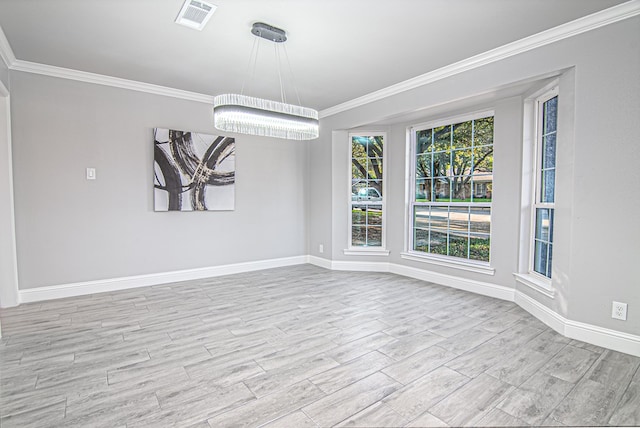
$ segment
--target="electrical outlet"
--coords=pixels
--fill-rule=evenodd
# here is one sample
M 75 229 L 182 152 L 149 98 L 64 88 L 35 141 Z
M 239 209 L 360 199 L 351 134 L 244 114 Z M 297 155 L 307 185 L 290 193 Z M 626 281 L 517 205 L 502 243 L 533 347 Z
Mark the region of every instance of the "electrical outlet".
M 318 249 L 319 253 L 323 253 L 324 249 L 323 244 L 319 244 L 319 245 Z
M 625 320 L 626 322 L 627 316 L 627 305 L 628 304 L 619 302 L 613 301 L 612 306 L 612 318 L 616 319 Z

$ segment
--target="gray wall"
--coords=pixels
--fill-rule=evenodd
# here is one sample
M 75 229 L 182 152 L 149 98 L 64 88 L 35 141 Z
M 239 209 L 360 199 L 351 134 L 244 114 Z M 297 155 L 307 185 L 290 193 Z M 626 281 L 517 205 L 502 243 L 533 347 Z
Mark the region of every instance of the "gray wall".
M 574 139 L 565 141 L 558 156 L 565 169 L 559 178 L 556 228 L 560 230 L 554 250 L 554 277 L 555 299 L 548 299 L 526 287 L 518 285 L 519 289 L 568 319 L 640 335 L 640 296 L 634 264 L 640 257 L 640 228 L 635 220 L 640 209 L 640 199 L 636 190 L 640 184 L 640 147 L 637 143 L 640 125 L 640 40 L 637 36 L 640 18 L 636 17 L 530 51 L 323 119 L 320 142 L 310 146 L 311 172 L 308 192 L 315 197 L 309 204 L 309 251 L 311 255 L 338 260 L 391 262 L 508 287 L 517 287 L 512 274 L 518 271 L 519 226 L 523 115 L 523 96 L 509 96 L 476 106 L 469 103 L 466 110 L 490 106 L 496 111 L 495 180 L 494 184 L 492 264 L 496 271 L 493 277 L 422 263 L 410 262 L 399 257 L 404 241 L 405 126 L 447 114 L 441 107 L 449 105 L 451 115 L 459 111 L 462 100 L 497 92 L 517 82 L 539 80 L 563 73 L 560 95 L 575 106 L 573 117 L 564 117 L 565 128 L 572 128 Z M 348 148 L 347 129 L 374 129 L 377 124 L 390 122 L 391 117 L 396 124 L 390 127 L 388 142 L 387 239 L 390 257 L 345 256 L 342 251 L 347 245 L 348 198 L 346 185 L 339 184 L 348 180 L 347 158 Z M 611 300 L 629 303 L 629 314 L 626 322 L 611 319 Z M 325 254 L 318 254 L 318 243 L 325 243 Z M 331 171 L 331 181 L 325 171 Z
M 6 89 L 9 89 L 9 71 L 7 66 L 2 58 L 0 56 L 0 82 L 4 85 Z
M 172 98 L 13 71 L 11 94 L 16 227 L 20 289 L 221 265 L 302 255 L 306 252 L 304 192 L 307 153 L 305 143 L 236 135 L 236 209 L 228 212 L 153 212 L 153 158 L 152 127 L 164 127 L 214 133 L 211 106 Z M 97 168 L 97 181 L 85 180 L 86 167 Z

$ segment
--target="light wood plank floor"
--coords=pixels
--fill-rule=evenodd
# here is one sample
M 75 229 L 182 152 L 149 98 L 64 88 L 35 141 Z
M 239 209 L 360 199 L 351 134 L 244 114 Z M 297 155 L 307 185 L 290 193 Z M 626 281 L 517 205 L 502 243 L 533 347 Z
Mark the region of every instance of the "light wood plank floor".
M 407 426 L 640 425 L 640 358 L 608 350 L 560 336 L 514 304 L 391 274 L 336 272 L 305 265 L 195 281 L 30 304 L 0 311 L 4 336 L 0 342 L 0 426 L 5 427 L 189 427 L 266 426 L 272 427 Z

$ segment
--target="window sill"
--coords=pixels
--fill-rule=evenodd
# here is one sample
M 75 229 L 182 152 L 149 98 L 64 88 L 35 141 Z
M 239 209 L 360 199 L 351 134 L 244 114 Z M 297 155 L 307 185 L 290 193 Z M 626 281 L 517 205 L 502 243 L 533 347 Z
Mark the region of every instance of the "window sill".
M 344 249 L 343 251 L 345 255 L 351 255 L 380 256 L 387 256 L 391 253 L 389 251 L 381 248 L 370 248 L 365 247 L 361 248 L 356 248 Z
M 487 264 L 480 262 L 451 260 L 436 256 L 419 254 L 411 252 L 401 252 L 401 258 L 408 260 L 433 264 L 441 266 L 489 275 L 494 275 L 496 270 Z
M 551 280 L 547 280 L 540 278 L 535 275 L 531 274 L 513 274 L 517 282 L 526 286 L 549 298 L 554 299 L 555 292 L 551 285 Z

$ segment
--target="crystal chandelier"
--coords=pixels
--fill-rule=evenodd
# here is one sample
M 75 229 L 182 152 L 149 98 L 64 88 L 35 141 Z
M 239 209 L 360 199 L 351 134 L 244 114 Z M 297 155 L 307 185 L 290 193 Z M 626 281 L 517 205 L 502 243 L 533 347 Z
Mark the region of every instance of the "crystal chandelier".
M 281 76 L 280 78 L 281 102 L 246 96 L 242 94 L 225 94 L 214 97 L 214 126 L 218 129 L 223 131 L 296 140 L 308 140 L 317 138 L 319 134 L 318 112 L 313 109 L 286 103 Z M 255 23 L 251 31 L 255 36 L 267 39 L 275 43 L 283 43 L 287 38 L 284 30 L 261 23 Z M 280 77 L 280 64 L 278 60 L 278 73 Z

